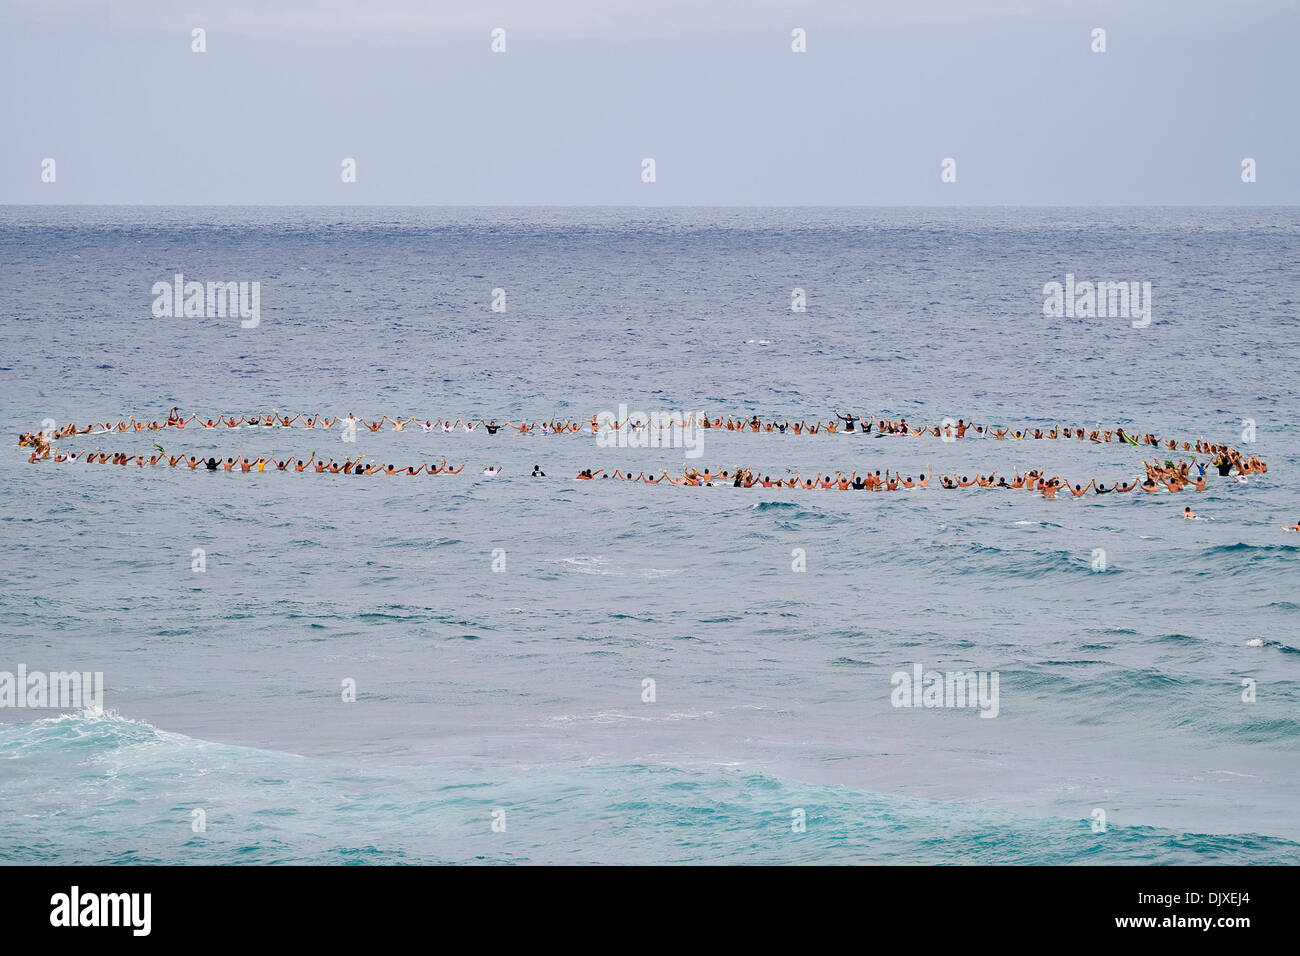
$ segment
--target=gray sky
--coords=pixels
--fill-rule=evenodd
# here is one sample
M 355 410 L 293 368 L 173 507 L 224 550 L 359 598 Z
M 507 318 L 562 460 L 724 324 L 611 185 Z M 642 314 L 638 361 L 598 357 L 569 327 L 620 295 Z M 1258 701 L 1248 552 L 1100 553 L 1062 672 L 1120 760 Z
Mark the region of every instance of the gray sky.
M 460 0 L 227 0 L 221 3 L 6 0 L 0 10 L 0 203 L 389 204 L 1293 204 L 1300 201 L 1300 144 L 1294 99 L 1300 87 L 1300 4 L 1290 0 L 1095 0 L 918 0 L 911 2 L 728 0 Z M 343 184 L 339 164 L 348 156 L 357 160 L 358 182 Z M 957 182 L 940 182 L 940 163 L 948 156 L 957 161 Z M 791 29 L 807 30 L 807 53 L 791 52 Z M 206 29 L 207 53 L 191 53 L 192 28 Z M 1244 157 L 1257 160 L 1258 182 L 1241 182 Z M 506 53 L 492 54 L 490 32 L 506 29 Z M 640 181 L 644 157 L 656 159 L 656 183 Z M 1090 50 L 1095 27 L 1106 29 L 1106 53 Z M 40 182 L 45 157 L 56 161 L 56 182 Z

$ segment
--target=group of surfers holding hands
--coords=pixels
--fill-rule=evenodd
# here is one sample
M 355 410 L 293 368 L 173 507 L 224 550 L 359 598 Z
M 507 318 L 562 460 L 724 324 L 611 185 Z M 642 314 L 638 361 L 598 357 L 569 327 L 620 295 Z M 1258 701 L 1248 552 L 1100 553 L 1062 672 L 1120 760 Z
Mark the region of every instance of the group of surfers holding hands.
M 203 418 L 197 412 L 185 417 L 173 406 L 165 420 L 138 420 L 134 417 L 79 426 L 72 422 L 53 430 L 45 436 L 53 440 L 94 433 L 155 431 L 170 428 L 183 429 L 196 423 L 199 428 L 288 427 L 298 424 L 307 428 L 351 427 L 377 433 L 390 424 L 394 432 L 413 431 L 472 432 L 481 427 L 491 435 L 508 428 L 523 434 L 594 434 L 605 431 L 681 428 L 685 427 L 730 431 L 805 434 L 875 434 L 919 437 L 930 436 L 953 440 L 971 437 L 1018 440 L 1078 439 L 1101 443 L 1117 442 L 1209 453 L 1227 449 L 1198 439 L 1196 443 L 1131 432 L 1118 425 L 1112 429 L 1060 426 L 1018 429 L 969 423 L 962 419 L 946 419 L 938 425 L 910 424 L 905 417 L 893 421 L 870 414 L 836 413 L 827 421 L 749 418 L 690 414 L 668 419 L 652 417 L 645 421 L 630 416 L 622 420 L 608 414 L 575 420 L 499 422 L 494 419 L 437 419 L 420 422 L 417 418 L 384 415 L 375 421 L 349 416 L 266 413 L 235 416 L 219 415 Z
M 255 472 L 284 471 L 358 475 L 382 474 L 414 477 L 424 474 L 430 476 L 461 473 L 467 465 L 463 463 L 458 467 L 449 466 L 444 458 L 440 464 L 422 463 L 418 466 L 401 467 L 390 464 L 366 461 L 366 455 L 337 462 L 332 458 L 325 460 L 316 459 L 314 451 L 307 460 L 290 458 L 280 460 L 273 457 L 201 458 L 196 456 L 170 455 L 163 452 L 149 456 L 119 452 L 64 453 L 58 452 L 51 457 L 56 462 L 97 464 L 134 465 L 140 468 L 158 466 L 164 464 L 174 468 L 182 464 L 193 470 Z
M 891 491 L 930 487 L 934 476 L 933 469 L 923 477 L 913 477 L 889 470 L 859 473 L 855 470 L 847 475 L 840 471 L 807 478 L 798 473 L 793 476 L 774 478 L 746 468 L 714 471 L 687 468 L 677 477 L 664 470 L 659 475 L 640 473 L 584 469 L 576 476 L 579 480 L 609 479 L 656 484 L 664 482 L 677 485 L 701 487 L 725 485 L 747 488 L 758 487 L 766 488 Z M 1190 487 L 1202 492 L 1206 486 L 1205 466 L 1182 463 L 1172 468 L 1147 463 L 1148 475 L 1145 480 L 1116 481 L 1110 487 L 1094 478 L 1086 484 L 1074 484 L 1059 475 L 1047 476 L 1044 471 L 1034 470 L 999 477 L 995 470 L 986 475 L 940 475 L 937 488 L 960 489 L 973 487 L 1036 491 L 1052 500 L 1061 490 L 1079 498 L 1091 491 L 1096 495 L 1142 491 L 1152 493 L 1165 489 L 1172 494 Z M 1200 469 L 1197 475 L 1190 474 L 1192 466 Z

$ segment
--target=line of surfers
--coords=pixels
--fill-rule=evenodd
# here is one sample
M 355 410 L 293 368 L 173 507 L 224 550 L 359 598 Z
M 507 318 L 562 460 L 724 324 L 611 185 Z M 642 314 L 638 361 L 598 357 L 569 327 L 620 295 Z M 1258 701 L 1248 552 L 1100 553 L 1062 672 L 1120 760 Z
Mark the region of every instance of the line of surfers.
M 302 472 L 311 470 L 317 473 L 369 475 L 380 474 L 414 476 L 422 475 L 460 474 L 466 466 L 466 462 L 457 467 L 449 465 L 444 458 L 438 465 L 423 463 L 417 467 L 402 467 L 376 462 L 366 463 L 367 455 L 337 463 L 334 459 L 318 460 L 314 454 L 308 459 L 247 458 L 243 457 L 221 459 L 160 453 L 149 456 L 119 452 L 66 453 L 57 452 L 49 459 L 55 462 L 99 464 L 132 465 L 142 468 L 166 464 L 173 468 L 183 464 L 191 470 L 262 472 L 269 470 Z M 500 466 L 490 466 L 483 473 L 495 476 L 500 470 Z M 35 451 L 28 462 L 40 460 Z
M 296 459 L 201 458 L 159 454 L 148 457 L 123 453 L 59 453 L 52 456 L 54 462 L 154 466 L 166 462 L 171 468 L 183 463 L 191 470 L 261 472 L 272 466 L 272 470 L 357 475 L 435 476 L 461 473 L 467 465 L 449 466 L 444 459 L 439 465 L 424 464 L 402 468 L 389 464 L 365 463 L 364 456 L 339 462 L 316 460 L 314 452 L 308 460 Z M 654 484 L 664 483 L 694 487 L 731 485 L 746 488 L 828 489 L 885 491 L 929 487 L 934 476 L 932 470 L 923 478 L 903 477 L 900 472 L 884 472 L 825 475 L 819 472 L 816 478 L 806 479 L 799 474 L 785 479 L 760 476 L 748 468 L 716 472 L 687 468 L 679 478 L 664 472 L 659 476 L 585 469 L 575 477 L 581 480 L 609 479 Z M 1155 494 L 1163 486 L 1172 494 L 1190 487 L 1202 492 L 1206 485 L 1206 465 L 1181 461 L 1177 464 L 1144 462 L 1147 474 L 1144 481 L 1117 482 L 1110 488 L 1092 478 L 1087 485 L 1073 484 L 1057 475 L 1048 478 L 1038 469 L 1014 475 L 1010 481 L 991 472 L 988 476 L 940 476 L 940 488 L 955 489 L 974 487 L 1031 490 L 1053 500 L 1062 489 L 1078 499 L 1092 490 L 1096 495 L 1142 491 Z M 502 472 L 502 465 L 484 467 L 482 475 L 493 478 Z M 547 478 L 539 466 L 534 465 L 530 478 Z M 1182 517 L 1189 519 L 1201 519 L 1187 507 Z M 1300 522 L 1283 529 L 1300 533 Z M 1249 480 L 1239 475 L 1237 480 Z
M 129 465 L 145 468 L 166 464 L 173 468 L 183 464 L 191 470 L 261 472 L 268 470 L 356 475 L 384 474 L 411 477 L 461 474 L 467 464 L 454 467 L 445 462 L 402 467 L 389 463 L 365 462 L 366 455 L 341 461 L 317 459 L 314 452 L 309 459 L 237 458 L 217 459 L 159 453 L 148 457 L 120 452 L 58 453 L 51 458 L 54 462 Z M 584 469 L 575 477 L 580 480 L 609 479 L 655 484 L 664 482 L 684 486 L 713 486 L 729 484 L 738 487 L 890 491 L 930 487 L 934 471 L 918 479 L 888 470 L 865 473 L 818 473 L 815 478 L 805 478 L 800 474 L 786 478 L 772 478 L 745 468 L 715 471 L 687 468 L 676 478 L 664 470 L 659 476 L 600 470 Z M 1146 477 L 1144 481 L 1116 482 L 1110 487 L 1092 478 L 1087 484 L 1072 484 L 1057 474 L 1050 477 L 1034 469 L 1008 478 L 991 471 L 989 475 L 940 475 L 939 488 L 956 489 L 972 487 L 1033 490 L 1052 500 L 1061 490 L 1079 498 L 1091 491 L 1097 495 L 1141 490 L 1152 494 L 1165 487 L 1171 494 L 1191 487 L 1200 492 L 1206 488 L 1206 464 L 1181 460 L 1177 463 L 1144 462 Z M 482 469 L 485 477 L 500 475 L 502 467 L 490 465 Z M 547 477 L 538 465 L 534 467 L 531 477 Z M 1268 469 L 1261 461 L 1260 472 Z
M 677 427 L 693 427 L 745 432 L 774 432 L 799 434 L 868 434 L 874 429 L 880 434 L 961 439 L 971 434 L 981 438 L 1010 439 L 1084 439 L 1097 443 L 1118 442 L 1211 454 L 1227 447 L 1213 445 L 1199 438 L 1195 443 L 1159 437 L 1151 433 L 1136 435 L 1120 427 L 1110 429 L 1063 426 L 1019 430 L 947 420 L 938 425 L 911 425 L 905 418 L 897 420 L 879 419 L 873 415 L 837 414 L 827 422 L 761 420 L 756 414 L 748 419 L 688 415 L 677 421 L 642 421 L 630 417 L 622 421 L 597 414 L 586 420 L 554 420 L 542 422 L 498 422 L 494 419 L 439 419 L 420 422 L 414 418 L 380 416 L 378 420 L 357 419 L 353 414 L 342 416 L 260 414 L 201 419 L 197 413 L 184 418 L 174 406 L 165 421 L 138 421 L 134 417 L 80 427 L 70 422 L 47 435 L 52 440 L 93 433 L 154 431 L 169 428 L 182 429 L 197 421 L 200 428 L 253 426 L 260 427 L 289 427 L 300 421 L 303 427 L 329 429 L 340 423 L 378 433 L 389 423 L 395 433 L 414 425 L 424 432 L 472 432 L 481 426 L 492 435 L 507 427 L 523 434 L 577 434 L 588 428 L 593 435 L 602 429 L 640 431 L 648 427 L 661 430 Z
M 929 487 L 934 477 L 933 471 L 923 477 L 902 476 L 901 472 L 877 471 L 859 475 L 856 470 L 848 475 L 836 470 L 835 475 L 818 473 L 815 478 L 805 478 L 800 474 L 784 479 L 758 474 L 747 468 L 714 472 L 687 468 L 680 477 L 672 477 L 665 471 L 658 477 L 641 473 L 635 476 L 617 469 L 612 473 L 589 469 L 580 472 L 576 478 L 587 480 L 602 478 L 657 484 L 663 482 L 686 486 L 706 486 L 729 485 L 746 488 L 759 487 L 768 488 L 891 491 Z M 1116 482 L 1110 487 L 1094 478 L 1086 484 L 1072 483 L 1058 475 L 1047 477 L 1044 472 L 1035 470 L 999 477 L 995 471 L 986 475 L 940 475 L 938 486 L 947 489 L 978 487 L 1037 491 L 1052 500 L 1061 490 L 1079 498 L 1091 491 L 1095 494 L 1124 493 L 1139 490 L 1153 494 L 1163 488 L 1172 494 L 1189 488 L 1204 492 L 1206 485 L 1206 464 L 1181 461 L 1177 464 L 1144 462 L 1147 477 L 1142 481 Z
M 262 470 L 269 464 L 282 471 L 292 467 L 299 472 L 311 467 L 317 472 L 352 473 L 352 469 L 362 467 L 380 470 L 395 468 L 389 474 L 405 473 L 410 475 L 447 473 L 444 460 L 441 466 L 433 466 L 426 463 L 401 469 L 390 465 L 382 466 L 375 464 L 362 466 L 359 458 L 355 463 L 350 459 L 340 462 L 316 460 L 314 451 L 308 461 L 289 459 L 282 461 L 272 458 L 240 459 L 228 458 L 223 461 L 215 458 L 204 459 L 193 456 L 171 456 L 162 451 L 159 444 L 160 453 L 149 458 L 138 454 L 133 456 L 122 452 L 65 453 L 51 450 L 51 440 L 43 431 L 21 435 L 19 445 L 34 448 L 27 461 L 31 463 L 51 458 L 56 461 L 126 464 L 133 462 L 142 467 L 146 464 L 155 465 L 166 459 L 172 467 L 183 461 L 191 470 L 205 465 L 210 470 L 239 468 L 243 471 Z M 1267 472 L 1267 462 L 1254 455 L 1243 457 L 1237 450 L 1221 445 L 1209 445 L 1205 450 L 1215 454 L 1212 463 L 1221 476 L 1228 476 L 1235 470 L 1238 477 Z M 688 468 L 675 483 L 688 484 L 699 478 L 707 482 L 720 475 L 725 481 L 733 477 L 724 472 L 715 474 L 697 472 Z M 1186 472 L 1192 465 L 1185 462 L 1177 468 L 1167 461 L 1167 470 Z M 589 469 L 577 476 L 581 479 L 603 476 L 603 472 L 594 475 Z M 1194 463 L 1203 476 L 1206 464 Z M 1146 462 L 1149 477 L 1154 466 Z M 1124 491 L 1132 489 L 1115 487 L 1112 491 Z M 1108 493 L 1096 485 L 1098 494 Z M 778 480 L 769 487 L 781 486 Z M 1197 451 L 1203 451 L 1198 442 Z M 651 482 L 663 481 L 662 477 Z M 901 487 L 913 487 L 904 483 Z

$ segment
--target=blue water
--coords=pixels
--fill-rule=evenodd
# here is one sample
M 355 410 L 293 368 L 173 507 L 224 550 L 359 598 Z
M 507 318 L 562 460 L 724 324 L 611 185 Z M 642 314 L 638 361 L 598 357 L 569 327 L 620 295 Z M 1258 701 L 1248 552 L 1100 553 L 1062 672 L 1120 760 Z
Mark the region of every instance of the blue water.
M 1300 654 L 1297 579 L 1300 442 L 1297 209 L 803 210 L 2 208 L 0 218 L 0 405 L 15 434 L 54 421 L 269 411 L 540 419 L 628 408 L 822 418 L 844 407 L 935 423 L 946 416 L 1027 426 L 1102 423 L 1231 443 L 1267 459 L 1270 473 L 1241 485 L 1213 476 L 1204 495 L 1117 495 L 1048 501 L 1030 492 L 920 490 L 889 495 L 572 482 L 578 468 L 681 469 L 681 449 L 598 448 L 590 436 L 381 433 L 344 445 L 337 432 L 249 428 L 81 437 L 63 447 L 222 454 L 367 454 L 383 462 L 468 461 L 461 476 L 416 480 L 30 464 L 15 446 L 0 459 L 0 669 L 103 671 L 106 714 L 0 709 L 0 858 L 7 862 L 1300 862 Z M 1138 474 L 1144 451 L 1131 445 L 708 433 L 701 463 L 724 468 L 1011 472 L 1029 467 L 1111 482 Z M 1070 272 L 1083 279 L 1151 281 L 1154 311 L 1146 329 L 1121 318 L 1045 318 L 1041 288 Z M 261 282 L 262 320 L 153 318 L 151 286 L 173 276 Z M 891 674 L 912 668 L 998 672 L 1000 713 L 891 707 Z M 790 312 L 792 288 L 807 290 L 807 313 Z M 490 311 L 493 288 L 506 290 L 507 312 Z M 1185 503 L 1216 521 L 1182 522 Z M 356 680 L 357 702 L 341 701 L 343 680 Z

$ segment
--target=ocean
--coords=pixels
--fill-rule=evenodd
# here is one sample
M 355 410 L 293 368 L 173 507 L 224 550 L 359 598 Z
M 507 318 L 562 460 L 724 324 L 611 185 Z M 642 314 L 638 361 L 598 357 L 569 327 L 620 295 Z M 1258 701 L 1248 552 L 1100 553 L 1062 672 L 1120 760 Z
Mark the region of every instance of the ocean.
M 0 407 L 10 425 L 0 529 L 0 671 L 103 673 L 102 708 L 0 707 L 0 861 L 7 863 L 909 863 L 1300 863 L 1300 648 L 1297 592 L 1300 442 L 1300 210 L 1293 208 L 221 208 L 0 206 Z M 843 410 L 935 424 L 946 418 L 1033 429 L 1073 424 L 1227 443 L 1266 459 L 1270 470 L 1241 484 L 1212 472 L 1205 493 L 1057 496 L 989 489 L 849 493 L 573 481 L 580 468 L 649 472 L 748 466 L 769 475 L 896 469 L 907 475 L 1043 470 L 1082 482 L 1132 480 L 1153 449 L 1091 442 L 706 431 L 698 459 L 681 448 L 602 447 L 589 435 L 365 431 L 349 444 L 337 429 L 227 427 L 73 437 L 61 449 L 232 456 L 365 456 L 384 463 L 467 462 L 459 476 L 403 478 L 28 463 L 17 436 L 47 422 L 164 419 L 173 405 L 188 413 L 588 419 L 601 411 L 826 420 Z M 156 316 L 154 285 L 187 280 L 260 283 L 260 318 Z M 1044 315 L 1045 284 L 1149 281 L 1151 318 Z M 916 669 L 997 675 L 998 707 L 895 707 L 897 677 Z M 1182 521 L 1185 504 L 1214 521 Z

